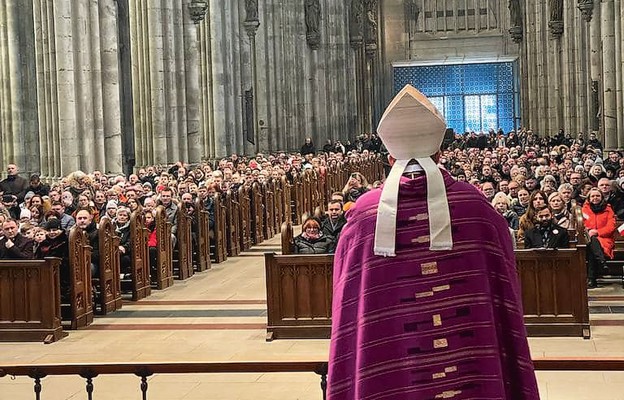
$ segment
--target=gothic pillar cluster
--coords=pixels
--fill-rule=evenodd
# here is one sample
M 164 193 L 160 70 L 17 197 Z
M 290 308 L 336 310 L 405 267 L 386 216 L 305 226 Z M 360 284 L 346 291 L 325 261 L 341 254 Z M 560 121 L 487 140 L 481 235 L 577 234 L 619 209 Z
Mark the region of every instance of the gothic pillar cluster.
M 126 173 L 143 165 L 210 160 L 237 153 L 297 150 L 309 135 L 320 149 L 326 139 L 346 141 L 372 128 L 373 115 L 379 112 L 378 86 L 359 80 L 374 79 L 382 68 L 378 49 L 379 9 L 377 0 L 353 1 L 365 12 L 358 15 L 365 36 L 360 47 L 353 45 L 349 16 L 352 5 L 332 0 L 269 1 L 247 0 L 123 0 L 94 2 L 90 0 L 35 0 L 26 3 L 16 0 L 0 0 L 0 163 L 16 162 L 24 172 L 38 172 L 53 180 L 76 170 Z
M 555 134 L 560 127 L 574 135 L 597 130 L 601 135 L 606 148 L 621 148 L 624 144 L 624 134 L 617 135 L 624 127 L 624 98 L 622 93 L 624 56 L 622 52 L 622 19 L 624 15 L 623 1 L 617 0 L 578 0 L 574 1 L 552 0 L 528 0 L 523 9 L 523 19 L 528 27 L 524 39 L 520 42 L 521 52 L 528 55 L 520 59 L 524 69 L 521 79 L 522 90 L 531 103 L 523 105 L 523 124 L 543 134 Z

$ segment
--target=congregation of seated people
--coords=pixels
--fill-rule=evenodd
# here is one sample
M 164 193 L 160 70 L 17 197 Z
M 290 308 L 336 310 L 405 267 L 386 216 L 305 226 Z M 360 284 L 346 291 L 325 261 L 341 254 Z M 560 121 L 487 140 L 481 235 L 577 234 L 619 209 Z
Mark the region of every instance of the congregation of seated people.
M 87 173 L 76 171 L 57 181 L 43 182 L 39 174 L 33 174 L 28 178 L 21 177 L 17 164 L 7 165 L 7 178 L 0 182 L 0 259 L 39 259 L 50 256 L 61 258 L 61 292 L 65 297 L 69 283 L 69 232 L 75 226 L 84 231 L 91 249 L 91 277 L 98 277 L 100 263 L 98 227 L 104 218 L 109 219 L 119 239 L 119 251 L 122 276 L 127 277 L 130 272 L 131 255 L 133 248 L 130 242 L 130 216 L 135 211 L 143 216 L 149 235 L 147 240 L 152 275 L 155 271 L 158 244 L 155 220 L 156 208 L 161 205 L 171 226 L 173 247 L 177 241 L 178 209 L 182 209 L 190 219 L 193 245 L 197 246 L 197 212 L 194 200 L 201 199 L 208 214 L 209 230 L 215 229 L 213 196 L 257 183 L 262 184 L 271 180 L 279 181 L 285 176 L 291 183 L 297 175 L 308 169 L 314 169 L 322 178 L 327 167 L 336 165 L 341 162 L 352 163 L 367 157 L 378 145 L 377 137 L 364 135 L 353 144 L 346 140 L 347 147 L 338 142 L 326 151 L 297 154 L 281 153 L 248 157 L 235 154 L 220 160 L 214 165 L 206 163 L 191 166 L 181 162 L 168 166 L 147 166 L 128 176 L 103 174 L 100 170 Z M 345 223 L 340 198 L 340 216 L 334 212 L 326 222 L 334 238 Z M 335 245 L 335 238 L 327 249 L 332 252 Z M 309 149 L 313 144 L 308 139 Z
M 624 219 L 624 156 L 619 152 L 613 151 L 603 154 L 602 146 L 595 134 L 573 136 L 562 131 L 553 136 L 524 129 L 506 133 L 499 131 L 459 134 L 441 154 L 439 163 L 456 179 L 472 185 L 484 195 L 508 222 L 511 231 L 518 243 L 524 243 L 528 232 L 539 227 L 538 213 L 548 207 L 554 224 L 565 230 L 576 229 L 576 221 L 571 214 L 575 207 L 583 208 L 585 231 L 592 245 L 588 246 L 588 274 L 591 287 L 604 271 L 604 261 L 613 257 L 613 240 L 615 219 Z M 300 154 L 259 154 L 249 157 L 234 154 L 220 160 L 214 165 L 207 163 L 192 166 L 181 162 L 168 166 L 147 166 L 128 176 L 108 176 L 97 170 L 88 174 L 77 171 L 58 181 L 45 185 L 38 174 L 33 174 L 29 179 L 21 177 L 17 166 L 12 164 L 7 167 L 8 178 L 0 182 L 1 203 L 0 211 L 5 221 L 14 220 L 29 235 L 34 234 L 52 218 L 57 218 L 66 234 L 82 215 L 81 228 L 91 232 L 102 218 L 109 217 L 121 232 L 125 222 L 115 219 L 120 206 L 153 217 L 157 205 L 164 206 L 175 238 L 177 210 L 181 205 L 192 216 L 196 210 L 190 204 L 199 197 L 210 212 L 212 228 L 214 224 L 211 195 L 285 177 L 291 184 L 295 177 L 306 169 L 314 169 L 322 179 L 326 170 L 340 162 L 357 161 L 380 148 L 376 135 L 365 135 L 353 143 L 328 141 L 319 152 L 311 139 L 306 141 Z M 325 213 L 317 219 L 319 237 L 332 237 L 336 240 L 348 214 L 344 214 L 363 193 L 379 186 L 380 182 L 369 183 L 361 173 L 353 172 L 348 178 L 342 191 L 331 197 L 341 203 L 326 203 Z M 4 246 L 0 254 L 3 258 L 10 254 Z M 597 203 L 592 202 L 590 193 L 594 193 Z M 156 247 L 152 236 L 150 248 Z M 307 238 L 315 240 L 313 234 Z

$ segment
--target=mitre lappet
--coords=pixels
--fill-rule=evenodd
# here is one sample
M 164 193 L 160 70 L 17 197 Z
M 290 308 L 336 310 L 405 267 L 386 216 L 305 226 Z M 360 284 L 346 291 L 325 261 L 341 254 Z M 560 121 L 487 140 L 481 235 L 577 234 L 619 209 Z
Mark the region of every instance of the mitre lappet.
M 410 85 L 406 85 L 396 96 L 385 111 L 378 126 L 377 131 L 389 153 L 396 160 L 383 187 L 378 208 L 375 235 L 374 254 L 391 258 L 396 255 L 396 234 L 399 187 L 401 176 L 406 172 L 421 170 L 426 174 L 430 249 L 436 251 L 451 250 L 453 245 L 449 209 L 445 185 L 441 171 L 431 157 L 439 151 L 446 128 L 444 118 L 427 97 Z M 416 165 L 409 163 L 413 160 L 417 161 Z

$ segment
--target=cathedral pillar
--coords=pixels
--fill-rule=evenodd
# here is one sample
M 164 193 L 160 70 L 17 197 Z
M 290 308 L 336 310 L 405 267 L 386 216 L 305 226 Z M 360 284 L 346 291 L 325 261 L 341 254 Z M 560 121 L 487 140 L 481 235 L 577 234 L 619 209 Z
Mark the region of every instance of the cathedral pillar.
M 590 23 L 590 38 L 591 60 L 591 66 L 590 70 L 591 76 L 592 98 L 591 102 L 592 106 L 590 115 L 591 119 L 591 130 L 598 131 L 601 127 L 601 120 L 600 116 L 602 109 L 601 93 L 602 87 L 601 83 L 602 77 L 602 70 L 601 66 L 602 62 L 601 27 L 601 7 L 595 6 L 594 13 Z
M 603 72 L 603 88 L 602 93 L 603 97 L 602 118 L 604 130 L 604 146 L 608 149 L 612 149 L 617 147 L 617 114 L 616 85 L 616 72 L 615 63 L 616 59 L 615 50 L 615 9 L 613 0 L 602 0 L 601 7 L 602 33 L 602 50 L 603 60 L 602 64 Z
M 201 100 L 200 83 L 200 53 L 198 39 L 200 20 L 195 21 L 191 19 L 190 6 L 193 0 L 185 0 L 183 7 L 184 41 L 184 47 L 186 98 L 186 108 L 188 157 L 188 161 L 192 163 L 199 163 L 202 159 L 204 146 L 202 132 L 202 120 L 200 114 L 200 104 Z
M 103 134 L 103 153 L 98 160 L 98 166 L 108 172 L 120 173 L 124 171 L 123 161 L 121 127 L 120 78 L 117 34 L 118 30 L 117 25 L 118 12 L 115 4 L 99 1 L 100 30 L 99 35 L 101 61 L 101 75 Z
M 175 111 L 177 123 L 177 141 L 176 156 L 172 161 L 181 160 L 186 162 L 189 160 L 188 139 L 188 135 L 186 81 L 185 42 L 184 27 L 188 12 L 183 0 L 178 0 L 173 3 L 173 24 L 172 28 L 174 37 L 174 53 L 175 63 L 174 84 L 176 88 Z
M 56 89 L 59 102 L 58 107 L 59 142 L 61 166 L 62 170 L 58 173 L 63 174 L 80 169 L 80 157 L 81 151 L 78 146 L 78 123 L 74 105 L 78 104 L 81 99 L 77 98 L 75 85 L 76 79 L 74 46 L 73 41 L 71 4 L 67 2 L 59 2 L 54 5 L 54 24 L 56 44 L 56 55 L 57 81 Z

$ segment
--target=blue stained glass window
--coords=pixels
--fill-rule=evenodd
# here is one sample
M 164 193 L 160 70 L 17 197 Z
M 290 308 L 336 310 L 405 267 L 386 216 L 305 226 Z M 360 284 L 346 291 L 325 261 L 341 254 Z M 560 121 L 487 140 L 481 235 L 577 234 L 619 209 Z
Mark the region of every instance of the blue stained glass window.
M 520 108 L 518 102 L 519 96 L 516 80 L 517 67 L 514 62 L 493 63 L 398 67 L 394 68 L 394 84 L 396 93 L 402 89 L 404 85 L 409 83 L 413 85 L 430 98 L 437 98 L 433 102 L 444 115 L 448 126 L 459 132 L 472 130 L 477 131 L 484 131 L 501 128 L 506 132 L 513 130 L 520 121 L 518 112 Z

